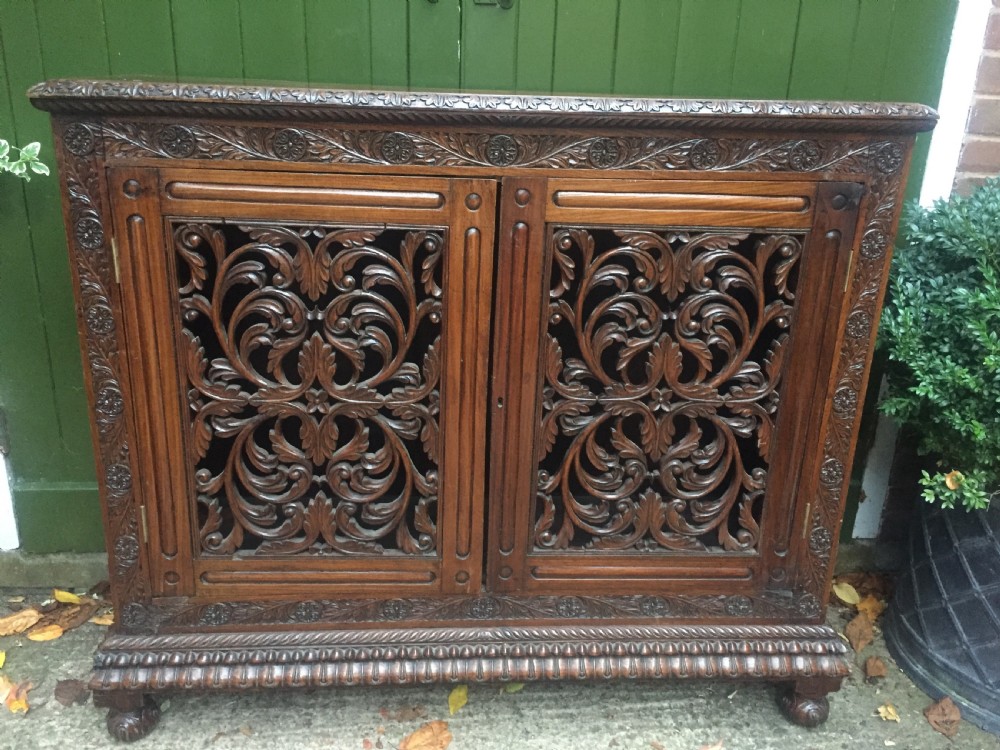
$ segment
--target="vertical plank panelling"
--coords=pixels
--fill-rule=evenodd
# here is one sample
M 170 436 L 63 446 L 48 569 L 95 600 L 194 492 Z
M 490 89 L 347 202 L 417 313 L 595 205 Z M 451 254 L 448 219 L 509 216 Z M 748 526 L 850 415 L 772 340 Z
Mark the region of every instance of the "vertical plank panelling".
M 792 71 L 788 92 L 790 98 L 842 99 L 849 85 L 850 56 L 857 24 L 859 7 L 859 0 L 825 0 L 818 2 L 811 0 L 803 0 L 799 20 Z
M 681 97 L 724 97 L 729 93 L 739 16 L 739 0 L 715 0 L 709 3 L 698 0 L 684 0 L 681 10 L 673 90 L 673 95 Z
M 594 0 L 588 3 L 577 0 L 561 0 L 557 5 L 557 16 L 554 41 L 555 49 L 553 65 L 553 91 L 557 93 L 608 93 L 613 83 L 618 1 L 614 0 Z
M 517 92 L 550 92 L 552 85 L 553 59 L 556 19 L 557 0 L 532 0 L 528 3 L 518 2 L 516 66 L 515 87 Z
M 0 407 L 5 411 L 11 447 L 9 459 L 17 496 L 17 481 L 59 474 L 50 455 L 39 448 L 50 444 L 58 457 L 60 441 L 45 330 L 23 184 L 4 174 L 0 198 L 0 301 L 3 323 L 0 327 Z M 11 74 L 16 67 L 29 77 L 41 74 L 34 12 L 32 8 L 15 10 L 8 4 L 0 5 L 0 57 L 6 76 L 0 91 L 0 120 L 3 130 L 0 136 L 18 145 L 24 145 L 33 138 L 41 139 L 42 132 L 26 124 L 18 131 L 12 106 L 23 98 L 22 78 Z M 59 359 L 60 366 L 73 367 L 73 358 Z M 52 164 L 52 151 L 43 152 L 44 161 Z
M 244 77 L 239 0 L 171 0 L 175 53 L 178 77 L 185 80 L 219 80 L 242 81 Z M 276 58 L 281 53 L 271 52 Z
M 903 11 L 895 15 L 890 37 L 880 98 L 895 100 L 913 100 L 935 105 L 939 100 L 942 82 L 943 62 L 946 58 L 958 0 L 907 0 L 899 3 Z M 930 134 L 921 134 L 917 139 L 913 155 L 913 167 L 907 183 L 906 199 L 917 199 L 930 143 Z
M 462 73 L 461 84 L 463 88 L 475 90 L 513 90 L 516 86 L 518 40 L 517 36 L 518 22 L 524 3 L 516 3 L 511 9 L 504 9 L 499 6 L 477 5 L 465 1 L 462 12 Z
M 409 86 L 413 89 L 457 89 L 460 85 L 460 61 L 459 56 L 461 25 L 461 12 L 460 0 L 439 0 L 432 4 L 425 0 L 408 0 L 408 58 Z
M 138 3 L 133 0 L 103 0 L 103 7 L 107 40 L 110 74 L 115 77 L 140 77 L 158 80 L 176 80 L 176 67 L 174 58 L 173 29 L 169 2 L 152 2 Z
M 403 0 L 370 0 L 370 36 L 372 86 L 395 88 L 407 88 L 408 82 L 409 39 L 407 2 Z
M 351 85 L 365 87 L 371 85 L 372 64 L 371 49 L 370 11 L 368 0 L 305 0 L 305 36 L 308 58 L 308 79 L 311 85 Z
M 847 90 L 845 96 L 852 99 L 869 100 L 880 99 L 882 82 L 889 48 L 888 42 L 890 38 L 897 0 L 862 0 L 860 4 L 857 27 L 852 46 L 849 61 Z
M 784 98 L 788 89 L 790 68 L 795 46 L 795 39 L 799 16 L 800 2 L 809 0 L 742 0 L 735 51 L 731 87 L 728 95 L 737 98 Z
M 308 78 L 303 0 L 240 0 L 240 14 L 242 45 L 243 75 L 248 80 L 271 80 L 304 83 Z
M 35 258 L 51 360 L 55 363 L 64 363 L 68 352 L 73 352 L 72 367 L 52 367 L 52 377 L 63 447 L 64 470 L 71 477 L 88 478 L 93 476 L 89 424 L 85 400 L 81 398 L 82 388 L 71 280 L 65 249 L 65 241 L 58 185 L 56 179 L 32 180 L 26 189 Z M 63 77 L 73 75 L 108 77 L 109 67 L 101 0 L 84 0 L 74 3 L 70 14 L 63 3 L 46 0 L 36 2 L 39 39 L 45 40 L 41 47 L 41 70 L 22 84 L 31 84 L 43 77 Z M 52 152 L 49 119 L 22 96 L 14 103 L 14 116 L 19 122 L 30 123 L 33 131 L 32 140 L 41 139 L 51 156 Z M 11 70 L 11 76 L 17 76 L 20 71 Z M 81 34 L 80 29 L 88 29 L 89 33 Z
M 617 94 L 662 97 L 669 96 L 672 91 L 681 0 L 620 0 L 614 71 L 613 92 Z

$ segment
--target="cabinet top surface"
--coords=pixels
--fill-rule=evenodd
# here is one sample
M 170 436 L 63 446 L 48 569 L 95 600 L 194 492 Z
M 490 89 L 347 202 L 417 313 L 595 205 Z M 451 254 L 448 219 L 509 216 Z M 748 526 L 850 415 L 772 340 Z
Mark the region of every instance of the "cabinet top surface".
M 636 129 L 700 128 L 856 131 L 910 133 L 931 130 L 938 116 L 932 108 L 914 103 L 769 100 L 623 98 L 492 93 L 415 92 L 376 90 L 309 88 L 286 85 L 264 85 L 73 79 L 54 79 L 37 84 L 27 92 L 36 107 L 61 114 L 204 116 L 256 119 L 275 118 L 410 124 L 465 124 L 552 127 L 610 127 Z

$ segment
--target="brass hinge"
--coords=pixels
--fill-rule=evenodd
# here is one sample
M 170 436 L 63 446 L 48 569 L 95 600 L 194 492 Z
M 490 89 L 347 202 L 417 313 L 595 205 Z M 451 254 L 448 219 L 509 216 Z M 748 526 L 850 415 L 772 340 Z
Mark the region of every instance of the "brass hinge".
M 846 293 L 852 276 L 854 252 L 855 253 L 854 247 L 852 247 L 848 259 L 847 268 L 842 292 Z
M 115 282 L 120 284 L 120 273 L 118 247 L 116 238 L 112 236 L 111 241 L 111 245 Z
M 811 517 L 811 503 L 807 503 L 804 516 L 804 520 L 802 532 L 802 539 L 805 539 L 809 528 Z
M 145 504 L 140 506 L 141 521 L 143 540 L 143 544 L 148 544 L 149 534 L 148 525 L 147 510 Z

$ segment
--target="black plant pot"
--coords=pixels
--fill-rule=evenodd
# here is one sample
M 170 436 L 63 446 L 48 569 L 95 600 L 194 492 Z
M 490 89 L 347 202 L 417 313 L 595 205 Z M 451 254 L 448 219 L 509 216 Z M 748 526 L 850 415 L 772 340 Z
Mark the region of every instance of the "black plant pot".
M 944 510 L 920 501 L 921 509 L 914 520 L 909 542 L 909 568 L 900 576 L 894 597 L 886 613 L 884 631 L 889 651 L 907 675 L 935 700 L 947 694 L 959 705 L 964 718 L 990 732 L 1000 735 L 1000 507 L 996 502 L 989 511 Z

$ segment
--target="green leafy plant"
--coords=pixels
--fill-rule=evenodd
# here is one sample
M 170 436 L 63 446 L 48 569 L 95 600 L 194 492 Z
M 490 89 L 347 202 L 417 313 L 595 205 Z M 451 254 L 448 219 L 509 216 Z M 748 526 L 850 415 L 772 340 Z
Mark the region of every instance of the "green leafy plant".
M 968 197 L 955 196 L 928 209 L 909 205 L 900 230 L 900 246 L 894 259 L 889 298 L 884 312 L 881 342 L 889 351 L 888 390 L 881 410 L 914 427 L 921 452 L 936 457 L 938 472 L 922 474 L 923 498 L 946 507 L 985 508 L 1000 490 L 1000 179 L 992 179 Z
M 22 148 L 12 147 L 7 140 L 0 139 L 0 172 L 9 172 L 26 180 L 30 180 L 31 173 L 46 175 L 50 174 L 48 166 L 38 159 L 41 146 L 39 142 L 32 142 Z M 17 152 L 18 158 L 12 159 L 12 152 Z

